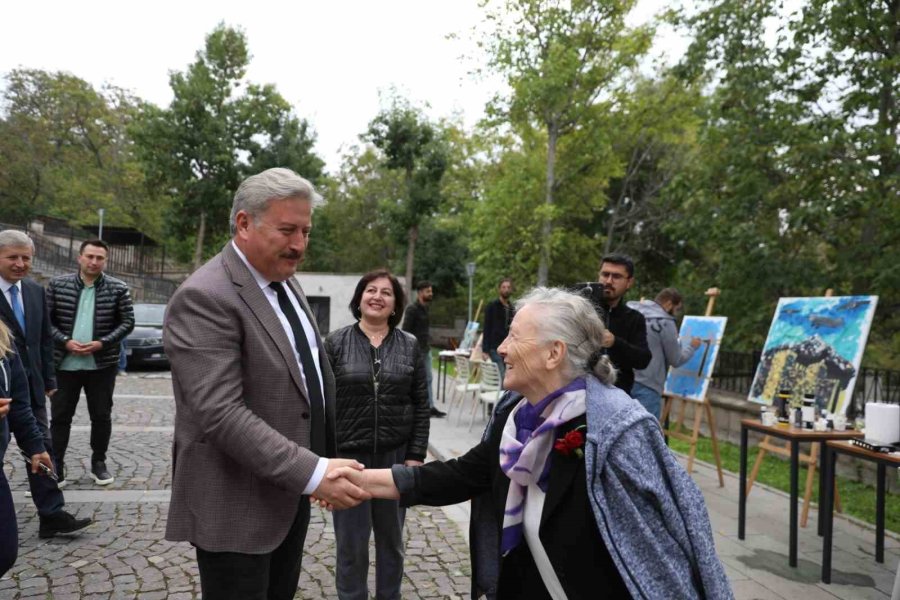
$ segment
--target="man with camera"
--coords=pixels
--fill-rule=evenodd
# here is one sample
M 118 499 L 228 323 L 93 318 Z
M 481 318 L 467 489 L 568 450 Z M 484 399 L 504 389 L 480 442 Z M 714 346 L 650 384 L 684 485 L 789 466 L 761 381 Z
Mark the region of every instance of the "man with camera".
M 616 386 L 630 394 L 634 381 L 634 369 L 644 369 L 650 363 L 651 355 L 647 341 L 645 320 L 641 313 L 628 307 L 622 299 L 634 283 L 634 264 L 630 257 L 622 254 L 609 254 L 602 257 L 599 272 L 599 284 L 588 284 L 581 292 L 590 295 L 607 327 L 601 344 L 618 372 Z

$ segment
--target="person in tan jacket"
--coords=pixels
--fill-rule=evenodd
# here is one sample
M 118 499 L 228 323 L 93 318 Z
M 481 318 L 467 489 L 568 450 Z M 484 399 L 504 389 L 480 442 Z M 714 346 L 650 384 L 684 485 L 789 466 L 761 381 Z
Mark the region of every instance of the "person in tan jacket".
M 278 167 L 244 179 L 235 195 L 231 215 L 232 241 L 181 285 L 168 305 L 164 326 L 164 346 L 171 363 L 176 408 L 172 492 L 165 539 L 189 542 L 196 547 L 203 597 L 219 599 L 293 599 L 299 578 L 303 546 L 310 515 L 310 495 L 341 509 L 356 505 L 370 496 L 347 480 L 333 481 L 323 476 L 339 466 L 362 467 L 356 461 L 327 458 L 336 456 L 334 417 L 334 380 L 313 315 L 302 291 L 293 278 L 308 244 L 315 190 L 310 183 L 292 171 Z

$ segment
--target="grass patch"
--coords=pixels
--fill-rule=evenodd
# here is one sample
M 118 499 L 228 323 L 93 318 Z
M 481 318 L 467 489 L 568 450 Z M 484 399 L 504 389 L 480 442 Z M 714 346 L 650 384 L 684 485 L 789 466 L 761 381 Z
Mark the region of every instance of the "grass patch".
M 876 491 L 874 487 L 838 476 L 838 485 L 842 506 L 844 513 L 874 525 L 875 517 Z M 770 453 L 761 465 L 757 481 L 787 493 L 790 491 L 790 463 Z M 887 491 L 885 502 L 885 529 L 900 534 L 900 497 Z M 723 469 L 739 474 L 740 446 L 719 440 L 719 448 Z M 710 438 L 700 437 L 698 441 L 696 458 L 715 465 Z M 674 451 L 687 455 L 690 449 L 689 443 L 670 438 L 669 444 Z M 805 487 L 807 469 L 802 464 L 799 474 L 799 493 L 801 501 Z M 752 444 L 748 451 L 748 476 L 757 455 L 757 449 Z M 813 502 L 818 502 L 818 482 L 819 472 L 817 468 L 813 485 L 812 498 Z M 455 364 L 451 362 L 446 365 L 448 377 L 455 378 Z M 432 364 L 434 370 L 438 368 L 438 349 L 433 349 Z M 808 444 L 803 444 L 801 451 L 809 452 Z M 838 458 L 839 462 L 847 458 Z M 890 484 L 891 474 L 887 478 Z
M 432 348 L 432 367 L 436 373 L 439 368 L 439 358 L 438 353 L 442 350 L 438 348 Z M 453 378 L 456 376 L 455 361 L 448 361 L 445 365 L 447 376 Z
M 841 502 L 844 514 L 849 515 L 871 524 L 875 525 L 876 488 L 838 476 L 837 480 Z M 756 481 L 788 493 L 790 489 L 790 467 L 789 462 L 769 453 L 763 461 Z M 900 532 L 900 497 L 887 491 L 885 501 L 885 529 L 894 532 Z M 719 448 L 723 469 L 739 474 L 740 458 L 740 446 L 719 440 Z M 705 437 L 699 437 L 696 458 L 714 465 L 711 440 Z M 675 451 L 687 455 L 690 449 L 690 443 L 669 438 L 670 447 Z M 799 475 L 799 500 L 801 503 L 807 475 L 807 469 L 801 464 Z M 757 455 L 757 450 L 752 444 L 748 449 L 748 477 Z M 812 497 L 813 502 L 817 502 L 819 472 L 817 468 L 813 486 Z M 801 452 L 808 451 L 808 444 L 802 444 Z M 838 463 L 848 457 L 838 457 Z M 887 478 L 889 485 L 891 477 L 890 473 Z M 810 522 L 815 526 L 812 518 Z

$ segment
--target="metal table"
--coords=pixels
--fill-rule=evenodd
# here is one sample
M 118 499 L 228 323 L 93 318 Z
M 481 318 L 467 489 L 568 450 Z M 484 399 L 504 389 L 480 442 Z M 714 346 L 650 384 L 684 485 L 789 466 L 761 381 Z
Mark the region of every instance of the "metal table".
M 757 419 L 742 419 L 741 426 L 738 537 L 745 540 L 746 506 L 747 461 L 748 433 L 752 430 L 788 441 L 790 445 L 790 519 L 789 564 L 793 567 L 797 567 L 798 527 L 798 501 L 799 444 L 805 442 L 820 443 L 819 464 L 820 473 L 819 482 L 819 499 L 824 498 L 824 478 L 821 474 L 824 465 L 825 445 L 827 441 L 842 440 L 863 437 L 862 432 L 852 431 L 828 431 L 820 432 L 815 430 L 794 428 L 785 424 L 778 424 L 774 426 L 765 426 Z M 824 524 L 824 512 L 820 506 L 818 522 L 818 533 L 823 536 Z
M 446 383 L 449 364 L 455 361 L 456 352 L 452 350 L 444 350 L 439 352 L 438 357 L 438 378 L 436 394 L 436 400 L 445 403 L 446 401 Z
M 888 467 L 900 467 L 900 453 L 883 453 L 870 451 L 845 441 L 829 441 L 826 446 L 827 457 L 822 478 L 825 482 L 825 494 L 820 507 L 820 512 L 825 518 L 822 566 L 822 582 L 831 584 L 831 568 L 832 564 L 834 487 L 836 459 L 838 454 L 846 454 L 856 458 L 875 462 L 877 466 L 876 493 L 876 562 L 884 563 L 886 471 Z

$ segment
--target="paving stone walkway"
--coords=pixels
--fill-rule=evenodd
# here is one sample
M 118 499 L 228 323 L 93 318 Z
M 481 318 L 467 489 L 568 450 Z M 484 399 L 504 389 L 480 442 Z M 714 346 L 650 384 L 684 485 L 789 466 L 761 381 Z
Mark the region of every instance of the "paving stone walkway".
M 84 400 L 79 404 L 67 457 L 69 483 L 65 490 L 67 509 L 79 516 L 90 516 L 96 521 L 79 536 L 38 539 L 38 518 L 31 501 L 23 496 L 27 488 L 23 464 L 7 460 L 3 466 L 14 492 L 20 536 L 19 560 L 0 582 L 0 599 L 38 598 L 55 600 L 132 598 L 181 600 L 199 598 L 199 578 L 193 549 L 189 544 L 164 541 L 171 475 L 171 446 L 175 407 L 167 373 L 147 373 L 118 379 L 113 430 L 108 463 L 117 481 L 101 489 L 89 479 L 89 421 Z M 402 591 L 403 598 L 465 598 L 470 594 L 470 564 L 463 529 L 443 510 L 417 506 L 406 511 L 407 558 Z M 307 540 L 297 598 L 334 599 L 335 542 L 330 513 L 314 507 Z M 7 453 L 7 459 L 18 452 L 14 442 Z M 374 566 L 370 572 L 370 589 L 374 591 Z
M 54 599 L 199 598 L 199 581 L 193 549 L 187 544 L 163 541 L 169 497 L 174 406 L 168 373 L 159 372 L 125 376 L 118 381 L 109 464 L 117 480 L 105 489 L 96 487 L 87 475 L 89 456 L 89 422 L 84 401 L 79 405 L 67 459 L 70 482 L 65 492 L 69 510 L 79 516 L 91 516 L 96 522 L 78 537 L 39 540 L 36 511 L 25 495 L 24 465 L 7 460 L 18 451 L 13 442 L 3 466 L 14 492 L 20 535 L 20 559 L 0 583 L 0 600 L 27 598 Z M 747 539 L 736 539 L 737 477 L 728 473 L 725 488 L 719 488 L 713 468 L 699 463 L 693 476 L 704 493 L 712 522 L 717 550 L 732 584 L 737 600 L 888 600 L 900 551 L 900 538 L 888 535 L 885 564 L 875 563 L 872 527 L 836 518 L 833 584 L 827 585 L 820 582 L 821 541 L 814 527 L 800 530 L 798 568 L 787 566 L 787 497 L 762 485 L 755 486 L 748 507 Z M 440 509 L 416 507 L 406 511 L 407 555 L 402 594 L 404 598 L 468 599 L 471 571 L 467 546 L 468 503 Z M 334 583 L 335 547 L 330 514 L 314 508 L 304 556 L 303 569 L 296 598 L 336 599 Z M 477 443 L 484 423 L 478 422 L 469 430 L 467 417 L 460 426 L 454 418 L 432 420 L 430 447 L 435 456 L 444 459 L 458 456 Z M 374 590 L 374 568 L 370 572 L 369 590 Z M 813 510 L 809 521 L 814 524 L 817 513 Z

